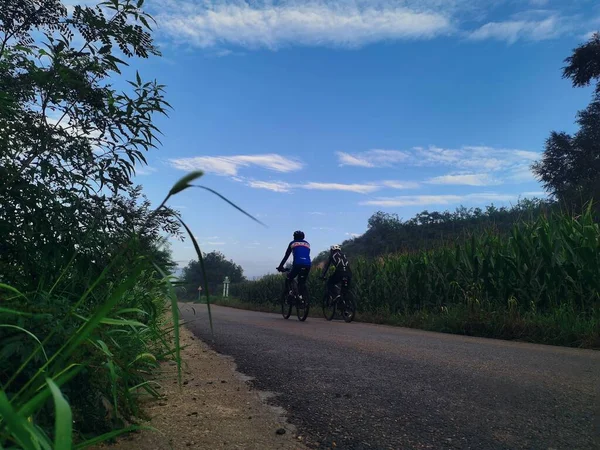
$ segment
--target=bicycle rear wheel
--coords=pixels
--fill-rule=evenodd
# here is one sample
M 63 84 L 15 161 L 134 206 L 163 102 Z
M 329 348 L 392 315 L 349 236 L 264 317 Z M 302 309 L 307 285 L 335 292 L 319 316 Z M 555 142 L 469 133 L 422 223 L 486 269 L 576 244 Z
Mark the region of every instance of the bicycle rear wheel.
M 283 318 L 287 320 L 290 316 L 292 311 L 292 302 L 288 302 L 288 298 L 289 294 L 284 288 L 284 292 L 282 293 L 280 301 L 281 305 L 281 311 Z
M 356 310 L 356 306 L 352 298 L 347 294 L 343 294 L 342 301 L 342 313 L 344 321 L 348 323 L 352 322 L 355 316 Z
M 303 285 L 298 287 L 299 294 L 296 298 L 296 307 L 298 320 L 305 321 L 308 316 L 309 311 L 310 307 L 310 303 L 309 299 L 308 292 L 306 285 Z

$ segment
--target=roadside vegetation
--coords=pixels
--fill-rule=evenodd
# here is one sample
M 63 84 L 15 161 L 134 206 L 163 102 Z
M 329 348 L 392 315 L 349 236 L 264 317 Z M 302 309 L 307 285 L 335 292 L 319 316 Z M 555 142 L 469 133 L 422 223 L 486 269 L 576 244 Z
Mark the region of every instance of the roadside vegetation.
M 600 348 L 600 231 L 598 223 L 598 204 L 593 201 L 600 196 L 600 45 L 600 34 L 595 34 L 568 58 L 563 73 L 577 88 L 596 83 L 590 105 L 577 114 L 578 131 L 574 134 L 551 132 L 542 159 L 533 166 L 533 170 L 548 192 L 550 200 L 523 200 L 512 208 L 459 209 L 454 212 L 423 212 L 409 220 L 403 221 L 395 215 L 379 211 L 370 218 L 368 231 L 362 236 L 343 242 L 342 247 L 350 258 L 354 274 L 353 291 L 358 307 L 357 319 L 456 333 L 561 345 Z M 231 291 L 241 306 L 265 309 L 279 301 L 282 288 L 282 276 L 268 275 L 257 281 L 237 284 Z M 318 308 L 324 289 L 314 270 L 309 283 L 312 306 Z M 328 252 L 322 252 L 313 261 L 317 266 L 325 261 Z
M 178 308 L 170 274 L 174 266 L 165 236 L 190 236 L 202 266 L 202 254 L 189 229 L 177 212 L 167 206 L 169 198 L 190 187 L 202 173 L 191 173 L 174 184 L 163 202 L 154 209 L 133 180 L 134 172 L 146 163 L 145 154 L 157 146 L 159 131 L 153 123 L 154 117 L 170 110 L 160 83 L 145 80 L 128 65 L 136 59 L 160 55 L 151 38 L 152 18 L 143 12 L 143 0 L 112 0 L 97 7 L 77 6 L 68 9 L 57 0 L 14 0 L 0 10 L 0 270 L 0 448 L 33 450 L 84 448 L 136 428 L 131 419 L 140 415 L 139 398 L 160 396 L 160 385 L 149 377 L 162 360 L 176 361 L 181 379 Z
M 541 216 L 536 221 L 517 223 L 505 236 L 492 229 L 430 250 L 394 253 L 372 258 L 358 257 L 351 261 L 353 272 L 353 294 L 358 306 L 357 320 L 394 324 L 445 332 L 572 346 L 600 347 L 600 279 L 600 229 L 589 208 L 579 218 L 557 213 L 549 217 Z M 238 284 L 232 288 L 232 293 L 242 304 L 255 305 L 265 311 L 280 298 L 283 282 L 281 275 L 269 275 L 257 281 Z M 313 307 L 318 309 L 324 290 L 323 283 L 319 281 L 315 270 L 308 284 Z

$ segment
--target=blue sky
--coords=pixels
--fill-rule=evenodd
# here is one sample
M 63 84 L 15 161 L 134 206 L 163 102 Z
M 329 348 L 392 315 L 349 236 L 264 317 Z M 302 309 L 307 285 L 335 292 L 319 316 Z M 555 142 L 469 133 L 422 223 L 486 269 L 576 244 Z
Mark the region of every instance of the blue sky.
M 600 5 L 593 1 L 516 0 L 328 1 L 148 1 L 147 8 L 157 19 L 156 37 L 164 56 L 143 62 L 138 68 L 145 78 L 156 78 L 167 86 L 167 96 L 174 109 L 168 119 L 158 118 L 164 145 L 149 155 L 149 166 L 139 170 L 136 178 L 152 201 L 160 201 L 173 183 L 191 169 L 205 170 L 204 182 L 267 223 L 268 229 L 253 223 L 215 197 L 198 190 L 186 191 L 173 200 L 205 251 L 218 250 L 242 265 L 250 277 L 274 271 L 295 229 L 304 229 L 315 253 L 366 230 L 368 218 L 379 209 L 409 218 L 419 211 L 453 209 L 458 206 L 506 205 L 522 197 L 539 196 L 542 190 L 529 171 L 551 130 L 574 131 L 575 112 L 587 105 L 591 91 L 574 88 L 560 76 L 564 58 L 593 31 L 600 29 Z M 190 242 L 171 242 L 176 259 L 183 265 L 194 256 Z

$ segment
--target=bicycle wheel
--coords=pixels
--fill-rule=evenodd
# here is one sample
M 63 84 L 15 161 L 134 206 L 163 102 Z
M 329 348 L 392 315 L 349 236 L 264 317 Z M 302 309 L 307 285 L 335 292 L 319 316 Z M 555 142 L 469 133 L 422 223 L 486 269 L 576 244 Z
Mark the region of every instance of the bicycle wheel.
M 298 320 L 305 321 L 308 316 L 310 305 L 309 299 L 308 292 L 306 285 L 301 285 L 298 290 L 299 294 L 296 298 L 296 307 Z
M 289 296 L 288 292 L 284 289 L 284 292 L 282 293 L 280 302 L 281 304 L 281 312 L 284 319 L 288 319 L 290 317 L 292 310 L 292 302 L 288 302 L 288 296 Z
M 326 291 L 323 297 L 322 304 L 323 314 L 326 320 L 330 321 L 334 318 L 336 310 L 336 304 L 331 297 L 327 291 Z
M 355 316 L 356 306 L 352 298 L 348 294 L 344 294 L 342 298 L 343 318 L 346 323 L 352 322 Z

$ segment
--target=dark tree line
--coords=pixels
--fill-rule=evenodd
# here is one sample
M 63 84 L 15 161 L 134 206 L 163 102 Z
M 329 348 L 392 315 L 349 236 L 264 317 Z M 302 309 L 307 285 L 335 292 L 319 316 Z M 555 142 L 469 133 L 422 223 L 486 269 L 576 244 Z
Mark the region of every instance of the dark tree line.
M 437 247 L 486 230 L 495 230 L 499 233 L 507 233 L 518 221 L 533 221 L 542 214 L 546 214 L 557 206 L 551 201 L 536 199 L 532 200 L 523 200 L 511 207 L 501 207 L 489 206 L 484 209 L 460 207 L 454 211 L 434 212 L 424 211 L 407 220 L 402 220 L 398 215 L 378 211 L 368 220 L 368 229 L 363 235 L 343 242 L 342 248 L 349 257 L 373 257 L 388 253 L 417 251 Z M 315 258 L 315 263 L 323 262 L 329 253 L 323 252 Z

